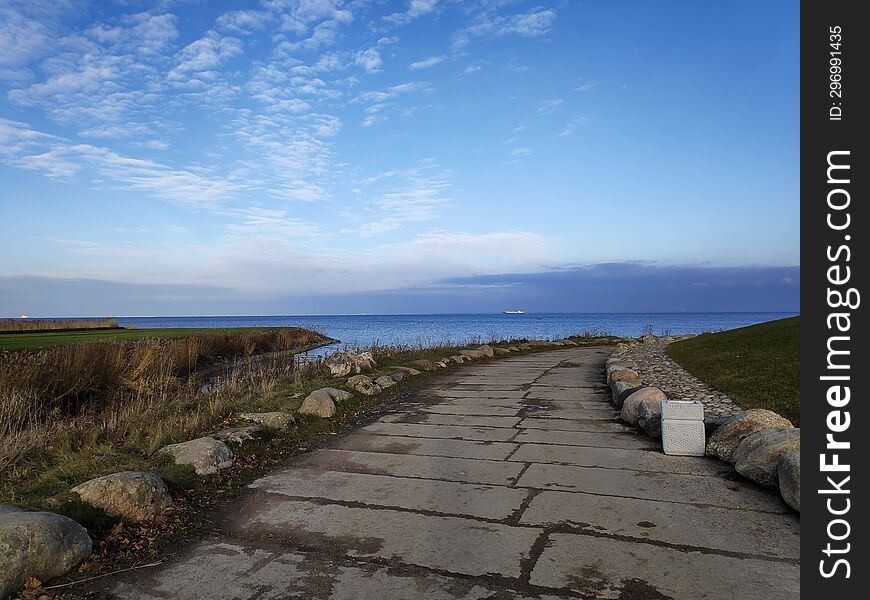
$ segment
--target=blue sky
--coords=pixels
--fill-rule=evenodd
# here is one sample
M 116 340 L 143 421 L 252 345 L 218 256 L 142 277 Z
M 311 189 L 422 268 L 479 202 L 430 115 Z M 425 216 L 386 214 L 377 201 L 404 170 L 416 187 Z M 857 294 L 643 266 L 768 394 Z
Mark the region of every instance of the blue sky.
M 267 0 L 260 2 L 0 1 L 0 314 L 144 314 L 357 312 L 382 306 L 392 312 L 493 309 L 512 297 L 540 310 L 607 310 L 578 282 L 566 286 L 565 271 L 593 278 L 613 265 L 632 266 L 612 290 L 643 280 L 649 287 L 623 310 L 797 309 L 799 281 L 798 3 L 607 2 Z M 720 280 L 721 295 L 682 302 L 680 291 L 707 286 Z

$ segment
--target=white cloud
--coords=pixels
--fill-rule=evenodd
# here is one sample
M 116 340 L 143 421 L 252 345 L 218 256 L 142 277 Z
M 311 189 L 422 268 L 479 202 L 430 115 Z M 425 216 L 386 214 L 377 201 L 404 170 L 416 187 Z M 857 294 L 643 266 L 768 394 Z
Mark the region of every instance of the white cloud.
M 581 78 L 581 82 L 573 91 L 581 92 L 588 91 L 600 85 L 600 82 L 594 80 L 588 81 L 583 81 Z
M 368 127 L 376 123 L 387 119 L 386 112 L 393 107 L 395 99 L 401 96 L 417 92 L 431 92 L 432 88 L 427 82 L 407 82 L 379 90 L 372 90 L 361 92 L 352 102 L 367 104 L 364 110 L 367 114 L 362 123 L 363 127 Z
M 172 80 L 185 80 L 200 77 L 233 58 L 243 53 L 242 41 L 235 37 L 221 36 L 214 31 L 210 31 L 206 35 L 183 48 L 176 56 L 177 65 L 168 72 L 168 78 Z
M 437 217 L 440 208 L 450 202 L 448 193 L 452 172 L 442 168 L 429 158 L 408 169 L 393 170 L 363 180 L 361 184 L 370 197 L 367 210 L 378 217 L 353 230 L 361 235 L 373 235 L 402 228 L 406 224 L 431 220 Z
M 231 198 L 245 186 L 227 177 L 214 176 L 192 168 L 176 168 L 153 161 L 126 156 L 108 148 L 85 144 L 77 144 L 65 139 L 34 130 L 27 124 L 0 118 L 0 160 L 16 167 L 40 173 L 53 178 L 66 178 L 76 176 L 88 169 L 92 169 L 111 182 L 118 189 L 141 191 L 177 204 L 202 208 L 214 207 Z
M 554 112 L 564 103 L 564 99 L 553 99 L 551 100 L 541 101 L 538 106 L 537 111 L 538 115 L 544 116 L 550 114 Z
M 455 49 L 461 49 L 470 43 L 474 38 L 487 37 L 496 37 L 508 35 L 518 35 L 529 38 L 542 36 L 550 32 L 555 23 L 557 13 L 552 9 L 535 8 L 525 13 L 512 15 L 500 15 L 489 12 L 484 12 L 478 16 L 470 26 L 454 34 L 453 45 Z
M 431 13 L 436 7 L 438 0 L 410 0 L 407 11 L 393 13 L 385 17 L 384 20 L 395 25 L 404 25 L 420 17 Z
M 531 155 L 532 152 L 530 147 L 517 147 L 512 149 L 511 154 L 512 157 L 523 157 Z
M 274 18 L 273 14 L 265 11 L 249 10 L 233 10 L 220 15 L 215 22 L 215 30 L 224 31 L 237 35 L 246 35 L 265 28 Z
M 107 48 L 117 51 L 128 51 L 143 54 L 159 55 L 168 49 L 178 35 L 176 27 L 176 17 L 171 14 L 162 14 L 156 15 L 146 12 L 121 17 L 121 26 L 109 27 L 99 24 L 87 30 L 86 34 Z
M 383 63 L 379 51 L 375 48 L 370 48 L 359 52 L 356 57 L 355 63 L 363 68 L 366 72 L 374 72 L 379 70 Z
M 572 135 L 578 128 L 587 123 L 589 119 L 586 117 L 576 117 L 568 122 L 564 128 L 556 137 L 563 137 Z
M 434 66 L 439 64 L 446 60 L 447 56 L 442 55 L 431 57 L 414 62 L 409 65 L 409 69 L 414 70 L 427 69 Z

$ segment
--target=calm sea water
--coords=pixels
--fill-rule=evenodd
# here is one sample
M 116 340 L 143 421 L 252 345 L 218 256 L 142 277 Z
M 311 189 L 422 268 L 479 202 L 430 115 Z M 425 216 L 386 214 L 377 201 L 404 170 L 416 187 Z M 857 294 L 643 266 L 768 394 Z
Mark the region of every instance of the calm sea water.
M 636 338 L 651 329 L 656 335 L 715 332 L 796 315 L 797 313 L 766 313 L 644 313 L 622 314 L 587 313 L 566 314 L 556 313 L 529 313 L 521 315 L 487 314 L 423 315 L 366 315 L 181 317 L 124 317 L 118 319 L 120 325 L 140 328 L 298 326 L 319 331 L 348 345 L 366 347 L 376 344 L 408 344 L 465 343 L 469 341 L 520 338 L 559 338 L 588 331 Z

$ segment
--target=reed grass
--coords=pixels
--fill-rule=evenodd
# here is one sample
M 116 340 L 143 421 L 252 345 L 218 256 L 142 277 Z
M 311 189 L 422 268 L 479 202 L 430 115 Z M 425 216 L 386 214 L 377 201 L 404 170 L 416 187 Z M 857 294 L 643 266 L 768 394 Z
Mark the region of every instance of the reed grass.
M 38 319 L 24 318 L 0 319 L 0 332 L 19 332 L 52 331 L 94 329 L 119 328 L 117 318 L 106 318 L 84 319 Z

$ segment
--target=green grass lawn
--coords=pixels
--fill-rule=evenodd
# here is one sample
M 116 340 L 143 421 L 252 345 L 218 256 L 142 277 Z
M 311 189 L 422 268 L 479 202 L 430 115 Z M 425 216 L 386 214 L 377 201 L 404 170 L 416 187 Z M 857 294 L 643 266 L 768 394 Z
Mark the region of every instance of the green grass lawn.
M 710 333 L 670 344 L 666 353 L 693 375 L 718 390 L 727 394 L 743 408 L 765 408 L 781 414 L 799 427 L 800 419 L 799 357 L 799 316 L 717 333 Z
M 144 339 L 158 339 L 199 336 L 209 336 L 219 334 L 237 334 L 260 331 L 267 331 L 281 329 L 276 327 L 247 327 L 243 328 L 154 328 L 83 331 L 18 333 L 12 334 L 0 334 L 0 350 L 19 350 L 43 348 L 76 343 L 106 340 L 133 341 Z

